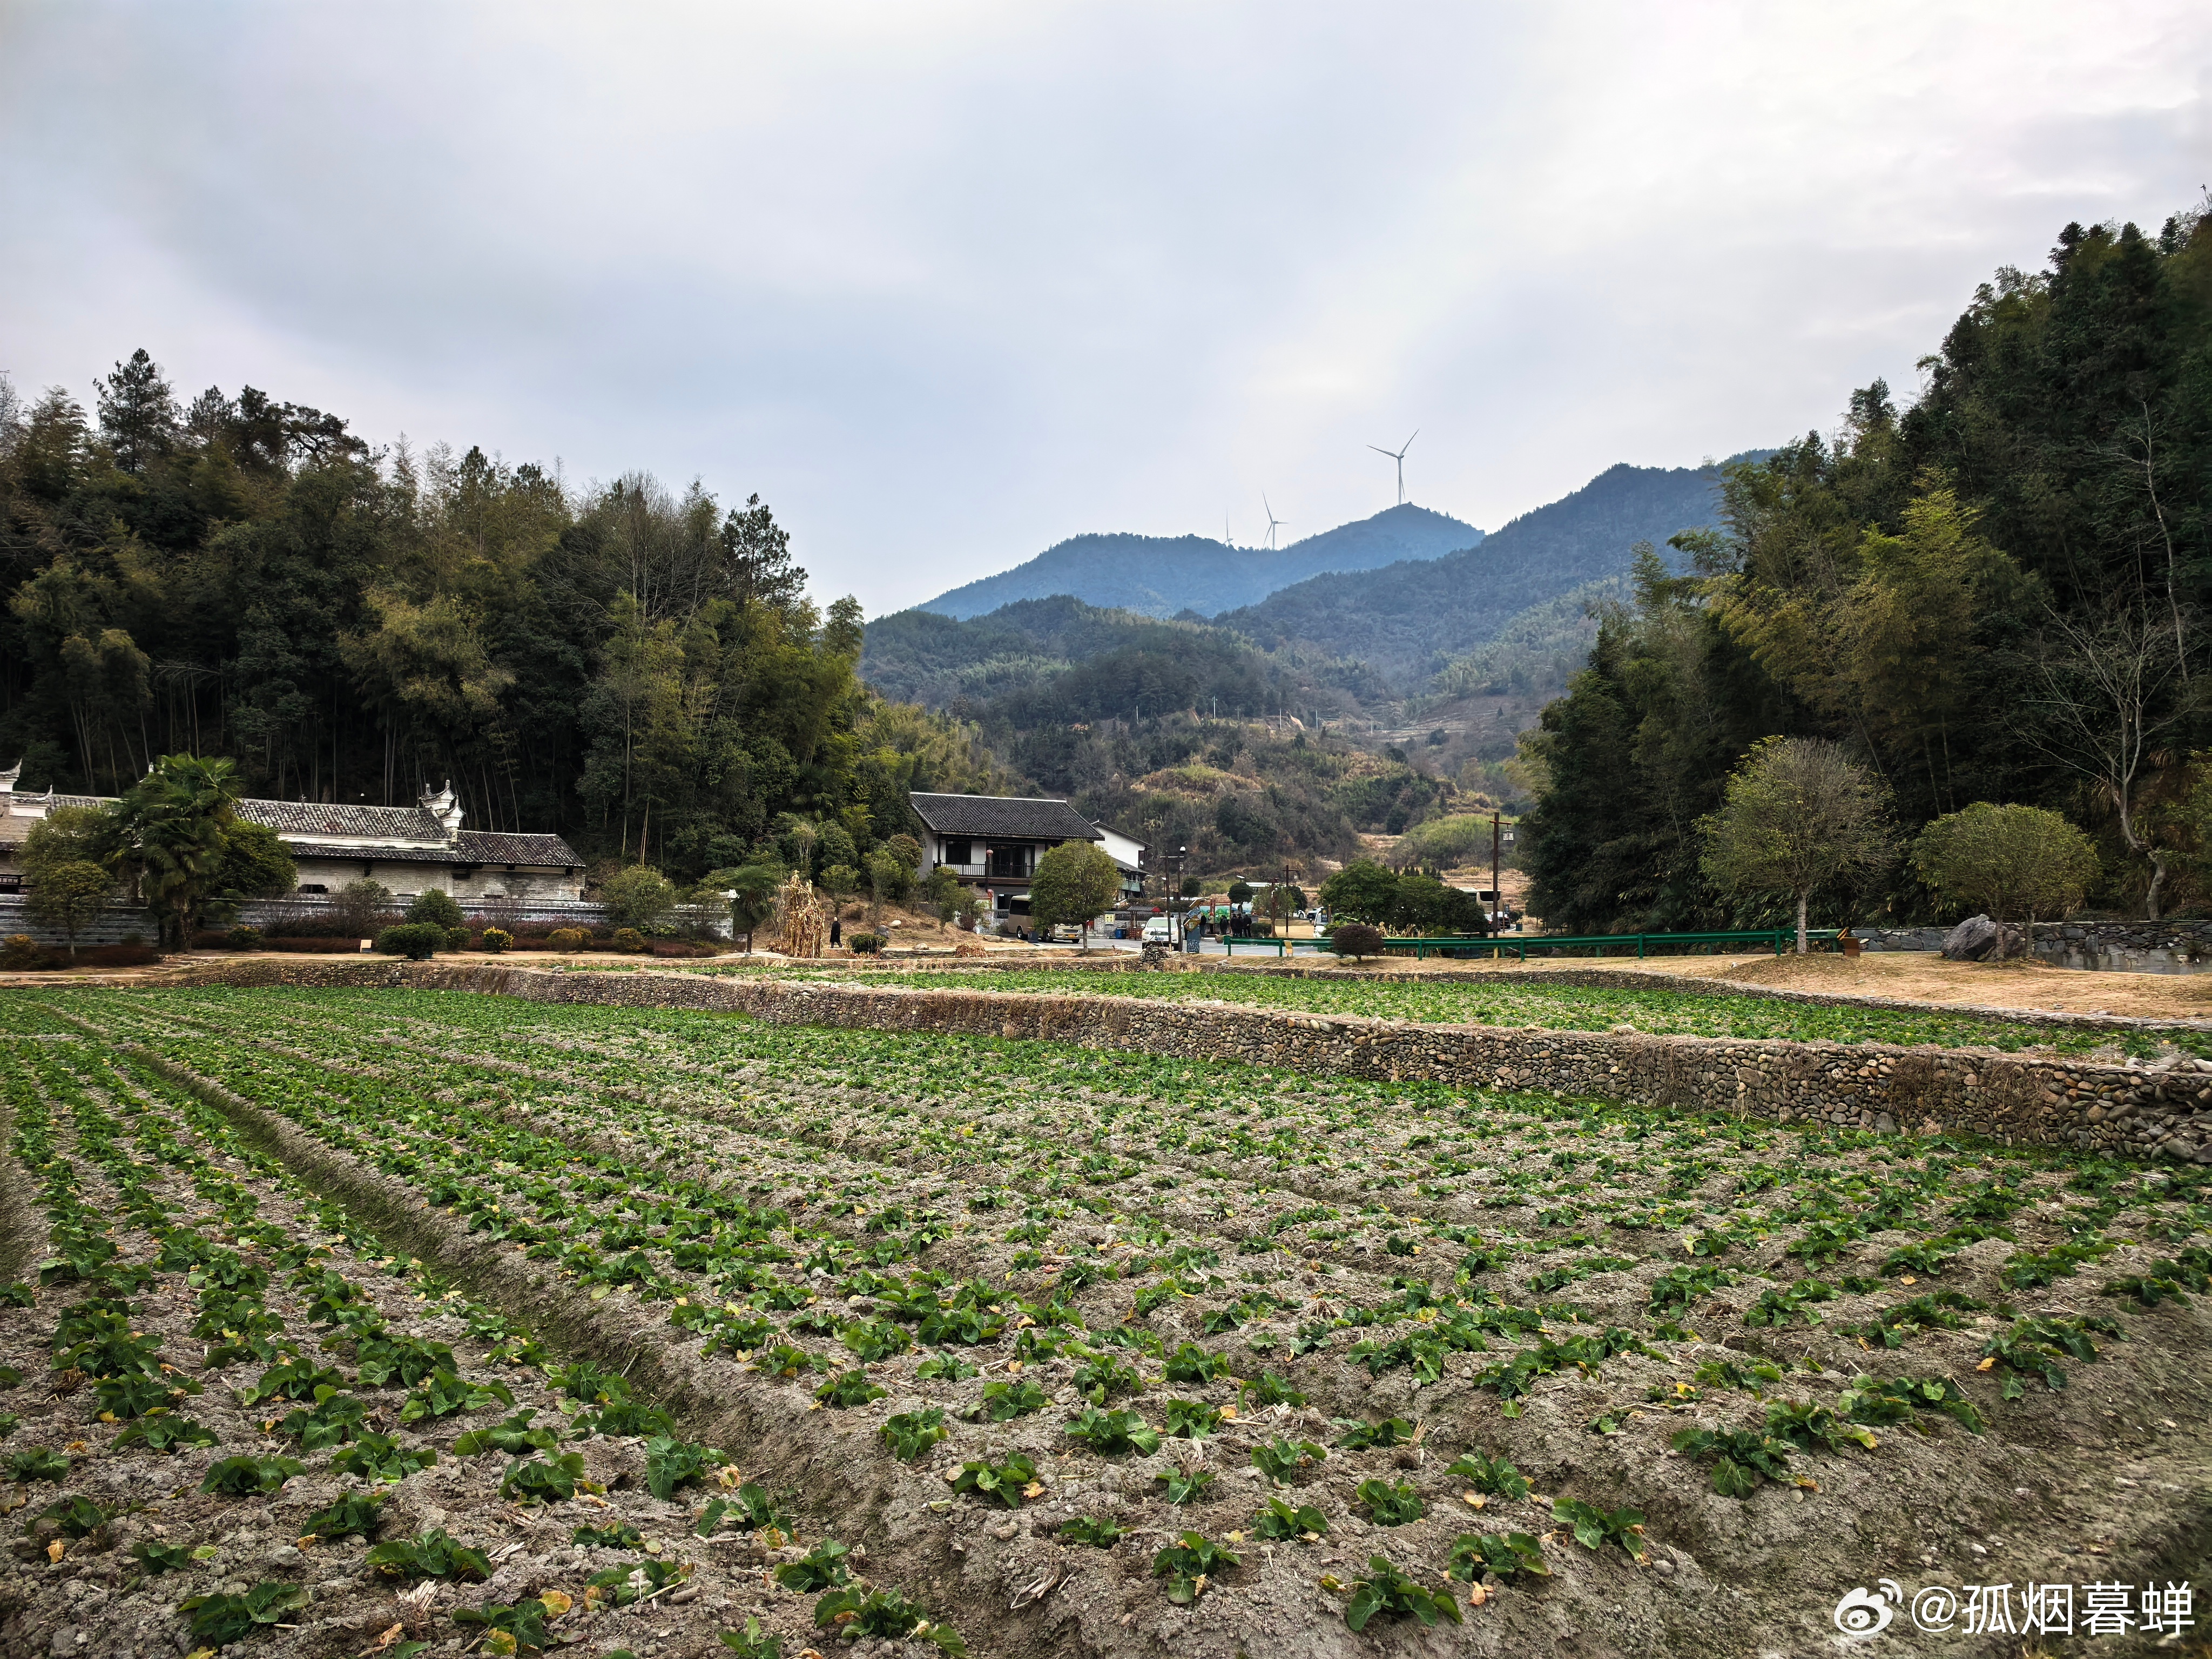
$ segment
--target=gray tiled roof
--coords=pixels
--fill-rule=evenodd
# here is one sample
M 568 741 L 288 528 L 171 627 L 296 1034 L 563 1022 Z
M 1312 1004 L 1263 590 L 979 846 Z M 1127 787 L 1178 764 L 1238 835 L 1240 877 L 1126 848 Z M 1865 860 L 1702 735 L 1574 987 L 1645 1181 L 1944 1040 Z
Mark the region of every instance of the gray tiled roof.
M 578 854 L 558 836 L 463 831 L 455 847 L 384 842 L 287 842 L 295 858 L 463 866 L 526 865 L 534 866 L 577 867 L 584 862 Z
M 349 839 L 444 843 L 447 836 L 433 815 L 420 808 L 399 808 L 261 799 L 241 799 L 236 804 L 240 816 L 286 835 L 343 836 Z
M 562 837 L 555 835 L 461 830 L 459 838 L 459 851 L 469 860 L 487 864 L 523 864 L 537 866 L 581 866 L 581 859 Z
M 940 836 L 1099 842 L 1103 836 L 1064 799 L 994 797 L 915 793 L 908 797 L 915 811 L 929 828 Z

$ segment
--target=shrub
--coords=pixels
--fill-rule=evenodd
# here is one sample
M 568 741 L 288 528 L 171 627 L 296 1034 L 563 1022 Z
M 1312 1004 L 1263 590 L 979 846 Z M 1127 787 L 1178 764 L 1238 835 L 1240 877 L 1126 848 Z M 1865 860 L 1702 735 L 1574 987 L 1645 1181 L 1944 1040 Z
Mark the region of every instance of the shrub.
M 601 896 L 614 918 L 625 930 L 641 931 L 653 926 L 676 903 L 678 894 L 674 886 L 660 872 L 645 866 L 629 866 L 611 875 L 601 886 Z
M 0 970 L 21 971 L 34 969 L 43 964 L 45 953 L 36 940 L 27 934 L 19 933 L 8 936 L 0 945 Z
M 512 933 L 496 927 L 486 928 L 482 936 L 482 947 L 487 953 L 498 954 L 505 952 L 514 943 Z
M 1383 947 L 1384 935 L 1379 927 L 1365 923 L 1348 922 L 1336 925 L 1329 930 L 1328 941 L 1333 951 L 1339 956 L 1360 959 L 1380 955 Z
M 384 929 L 375 939 L 374 950 L 382 954 L 401 956 L 417 961 L 430 959 L 439 949 L 448 948 L 447 930 L 429 922 L 410 922 Z
M 263 936 L 259 929 L 246 924 L 237 924 L 228 929 L 223 937 L 224 945 L 233 951 L 250 951 L 262 948 Z
M 612 943 L 617 951 L 627 953 L 638 953 L 646 950 L 646 942 L 641 933 L 635 927 L 623 927 L 614 933 Z
M 422 891 L 410 904 L 406 912 L 406 920 L 409 923 L 434 925 L 442 929 L 453 929 L 462 926 L 463 917 L 457 902 L 443 890 L 433 888 Z
M 560 951 L 578 951 L 589 948 L 590 935 L 584 928 L 569 927 L 554 929 L 547 934 L 544 940 L 547 949 Z
M 870 955 L 880 952 L 886 943 L 885 936 L 866 932 L 860 932 L 848 935 L 845 941 L 848 948 L 856 955 Z

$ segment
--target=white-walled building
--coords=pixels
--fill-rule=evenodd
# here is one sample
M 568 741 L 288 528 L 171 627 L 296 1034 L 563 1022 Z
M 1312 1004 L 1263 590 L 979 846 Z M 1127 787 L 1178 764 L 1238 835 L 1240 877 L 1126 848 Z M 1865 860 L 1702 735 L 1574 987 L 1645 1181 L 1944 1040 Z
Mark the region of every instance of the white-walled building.
M 1146 848 L 1133 839 L 1090 823 L 1064 799 L 979 796 L 915 793 L 908 797 L 925 829 L 917 874 L 926 876 L 941 865 L 990 896 L 994 918 L 1001 921 L 1029 915 L 1029 882 L 1043 852 L 1070 840 L 1100 843 L 1122 870 L 1125 897 L 1141 894 Z
M 404 902 L 428 888 L 438 888 L 463 901 L 574 902 L 580 898 L 584 871 L 581 858 L 559 836 L 465 830 L 460 828 L 464 814 L 449 785 L 436 794 L 425 793 L 415 809 L 253 799 L 236 802 L 238 816 L 275 830 L 297 866 L 300 896 L 334 895 L 351 882 L 373 878 Z M 0 891 L 21 890 L 21 848 L 32 826 L 56 808 L 104 805 L 102 798 L 18 792 L 19 766 L 0 773 Z

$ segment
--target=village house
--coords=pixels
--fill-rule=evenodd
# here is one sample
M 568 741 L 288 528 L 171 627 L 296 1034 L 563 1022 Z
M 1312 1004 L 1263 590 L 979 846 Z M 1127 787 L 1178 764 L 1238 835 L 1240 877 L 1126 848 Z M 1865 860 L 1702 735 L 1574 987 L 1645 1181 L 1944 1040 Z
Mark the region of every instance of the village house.
M 918 874 L 926 875 L 942 866 L 988 896 L 996 921 L 1030 915 L 1030 881 L 1043 853 L 1069 840 L 1100 843 L 1123 872 L 1123 903 L 1133 903 L 1143 895 L 1146 850 L 1143 843 L 1089 823 L 1065 799 L 915 793 L 908 798 L 925 830 Z
M 239 817 L 275 830 L 298 867 L 297 896 L 311 899 L 335 894 L 355 880 L 375 880 L 404 902 L 430 887 L 445 890 L 464 903 L 495 902 L 572 902 L 580 899 L 584 871 L 581 859 L 560 836 L 463 830 L 464 812 L 449 785 L 436 793 L 424 793 L 412 809 L 243 799 L 235 804 Z M 0 773 L 0 893 L 22 890 L 20 853 L 31 827 L 55 809 L 105 805 L 103 798 L 19 792 L 20 764 Z

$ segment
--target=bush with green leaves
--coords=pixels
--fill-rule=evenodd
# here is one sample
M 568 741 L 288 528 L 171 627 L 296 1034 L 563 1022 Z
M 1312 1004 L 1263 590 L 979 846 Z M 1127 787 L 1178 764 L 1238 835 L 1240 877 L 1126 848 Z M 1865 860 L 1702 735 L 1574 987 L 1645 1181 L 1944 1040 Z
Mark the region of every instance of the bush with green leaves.
M 619 952 L 629 954 L 642 953 L 647 948 L 647 941 L 642 933 L 633 927 L 618 927 L 613 933 L 611 942 L 613 949 Z
M 1425 1627 L 1446 1621 L 1457 1624 L 1464 1622 L 1456 1601 L 1447 1590 L 1429 1590 L 1395 1567 L 1387 1558 L 1378 1554 L 1369 1557 L 1366 1577 L 1353 1583 L 1345 1613 L 1346 1625 L 1355 1632 L 1362 1631 L 1376 1614 L 1413 1618 Z
M 860 931 L 844 935 L 844 946 L 854 954 L 866 956 L 881 953 L 887 941 L 884 936 L 870 932 Z
M 1361 921 L 1341 921 L 1330 927 L 1326 937 L 1333 952 L 1340 957 L 1361 961 L 1382 955 L 1385 937 L 1381 927 Z
M 489 954 L 502 954 L 513 947 L 514 935 L 507 930 L 495 927 L 484 928 L 481 937 L 481 948 Z
M 411 960 L 428 960 L 446 946 L 446 929 L 432 923 L 405 923 L 385 928 L 375 936 L 374 949 L 380 954 L 404 957 Z
M 591 944 L 591 933 L 582 927 L 568 927 L 550 930 L 545 937 L 546 948 L 554 951 L 573 953 L 587 950 Z
M 434 927 L 442 931 L 457 928 L 464 926 L 464 917 L 458 903 L 449 894 L 436 887 L 421 891 L 409 904 L 405 912 L 405 923 Z

